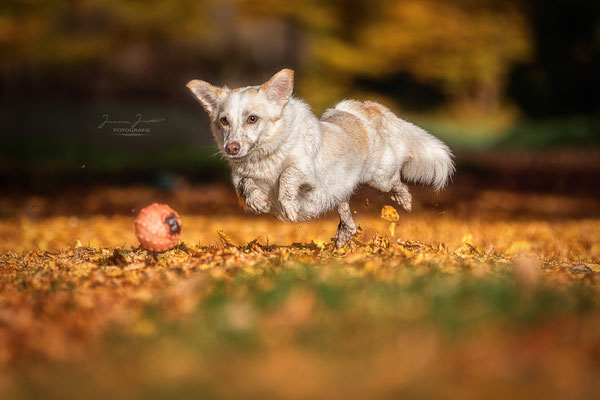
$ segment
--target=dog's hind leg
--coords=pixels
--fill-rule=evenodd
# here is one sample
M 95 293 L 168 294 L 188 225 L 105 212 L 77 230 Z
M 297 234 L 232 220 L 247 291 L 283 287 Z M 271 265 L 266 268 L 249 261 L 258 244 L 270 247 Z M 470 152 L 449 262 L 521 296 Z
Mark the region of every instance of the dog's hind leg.
M 338 207 L 338 212 L 340 217 L 340 221 L 337 232 L 335 238 L 335 243 L 337 248 L 341 248 L 347 244 L 357 231 L 356 225 L 352 217 L 352 215 L 348 201 L 343 201 Z
M 406 211 L 410 212 L 412 208 L 412 197 L 408 189 L 407 185 L 399 181 L 394 185 L 389 193 L 391 199 L 396 202 L 403 207 Z
M 399 176 L 388 177 L 386 174 L 385 176 L 376 177 L 367 183 L 370 186 L 380 191 L 389 193 L 391 199 L 400 205 L 407 211 L 411 211 L 412 207 L 412 198 L 407 185 L 401 182 Z

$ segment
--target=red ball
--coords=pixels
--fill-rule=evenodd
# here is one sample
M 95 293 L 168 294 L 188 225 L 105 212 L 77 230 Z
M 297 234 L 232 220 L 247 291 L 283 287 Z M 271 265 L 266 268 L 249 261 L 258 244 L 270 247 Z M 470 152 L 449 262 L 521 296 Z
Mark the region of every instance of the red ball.
M 182 227 L 181 219 L 177 212 L 167 205 L 163 204 L 153 203 L 140 211 L 135 221 L 135 233 L 137 238 L 143 247 L 149 250 L 158 252 L 168 250 L 178 243 Z

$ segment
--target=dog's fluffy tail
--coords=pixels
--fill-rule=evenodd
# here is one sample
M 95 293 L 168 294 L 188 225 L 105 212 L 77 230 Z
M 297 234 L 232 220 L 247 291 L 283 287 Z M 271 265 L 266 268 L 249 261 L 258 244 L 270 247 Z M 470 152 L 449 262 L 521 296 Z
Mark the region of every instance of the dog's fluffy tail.
M 437 190 L 442 189 L 446 184 L 455 171 L 452 152 L 442 141 L 433 136 L 423 129 L 413 124 L 403 120 L 400 120 L 401 129 L 407 145 L 408 156 L 402 167 L 401 172 L 404 179 L 408 181 L 432 185 Z

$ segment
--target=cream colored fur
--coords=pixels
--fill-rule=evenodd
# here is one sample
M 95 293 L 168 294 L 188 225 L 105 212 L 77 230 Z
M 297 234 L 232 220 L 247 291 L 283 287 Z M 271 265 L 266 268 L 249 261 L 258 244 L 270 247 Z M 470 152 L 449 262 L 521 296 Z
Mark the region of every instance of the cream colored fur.
M 349 206 L 349 200 L 358 184 L 367 184 L 389 195 L 409 212 L 411 208 L 411 196 L 402 180 L 432 185 L 437 190 L 443 188 L 454 171 L 451 152 L 445 144 L 419 127 L 397 117 L 389 109 L 375 102 L 346 100 L 329 109 L 318 119 L 304 102 L 293 97 L 293 71 L 285 68 L 261 86 L 253 86 L 237 89 L 219 88 L 197 79 L 186 84 L 205 109 L 211 121 L 211 129 L 221 151 L 231 165 L 233 184 L 238 194 L 244 197 L 248 206 L 256 213 L 270 213 L 283 220 L 294 222 L 312 219 L 336 207 L 341 218 L 336 237 L 336 246 L 343 247 L 357 231 Z M 225 151 L 227 144 L 239 143 L 239 152 L 233 156 Z

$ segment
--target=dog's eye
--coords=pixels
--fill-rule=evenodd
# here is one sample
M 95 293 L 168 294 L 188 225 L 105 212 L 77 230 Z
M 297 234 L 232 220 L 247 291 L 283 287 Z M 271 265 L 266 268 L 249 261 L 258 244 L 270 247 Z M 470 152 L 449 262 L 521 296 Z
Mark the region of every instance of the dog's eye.
M 226 126 L 230 124 L 229 123 L 226 117 L 222 117 L 220 120 L 221 124 Z
M 252 124 L 256 123 L 258 120 L 260 118 L 254 115 L 250 115 L 247 120 L 247 123 Z

